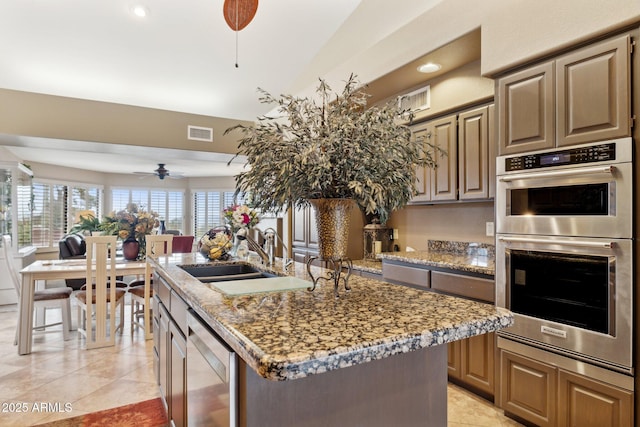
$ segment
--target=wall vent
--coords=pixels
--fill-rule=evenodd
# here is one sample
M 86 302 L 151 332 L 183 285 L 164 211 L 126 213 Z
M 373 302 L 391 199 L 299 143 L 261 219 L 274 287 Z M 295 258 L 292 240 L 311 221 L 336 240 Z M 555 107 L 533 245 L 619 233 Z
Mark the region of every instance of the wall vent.
M 400 109 L 406 111 L 416 112 L 428 109 L 430 108 L 430 84 L 424 87 L 405 94 L 400 96 L 398 100 Z
M 193 140 L 211 142 L 213 141 L 213 129 L 205 127 L 194 126 L 188 125 L 188 139 Z

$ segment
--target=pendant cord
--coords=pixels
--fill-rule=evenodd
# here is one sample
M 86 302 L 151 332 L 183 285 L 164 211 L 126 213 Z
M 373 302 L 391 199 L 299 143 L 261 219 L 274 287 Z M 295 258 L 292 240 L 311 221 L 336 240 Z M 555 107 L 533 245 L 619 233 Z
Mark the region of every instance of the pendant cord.
M 239 1 L 237 0 L 236 1 L 235 3 L 236 7 L 236 20 L 235 24 L 236 32 L 235 30 L 236 40 L 236 48 L 235 53 L 236 57 L 235 64 L 235 68 L 238 68 L 238 23 L 239 19 L 238 6 Z

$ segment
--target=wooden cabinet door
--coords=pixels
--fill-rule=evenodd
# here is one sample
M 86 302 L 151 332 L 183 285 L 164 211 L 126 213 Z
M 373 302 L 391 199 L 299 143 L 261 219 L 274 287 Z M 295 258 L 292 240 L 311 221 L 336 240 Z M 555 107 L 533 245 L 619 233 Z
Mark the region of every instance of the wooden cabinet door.
M 458 118 L 458 177 L 459 193 L 458 198 L 462 200 L 475 199 L 487 199 L 489 195 L 489 164 L 488 119 L 488 106 L 478 108 L 461 113 Z
M 169 326 L 170 318 L 168 312 L 163 304 L 158 304 L 158 320 L 159 328 L 158 339 L 156 343 L 157 347 L 159 362 L 159 388 L 161 396 L 165 406 L 167 408 L 169 417 L 171 416 L 170 412 L 170 376 L 169 343 L 170 337 Z
M 500 350 L 501 377 L 500 406 L 505 412 L 509 412 L 541 427 L 551 427 L 556 425 L 557 374 L 556 367 L 517 355 L 508 351 Z
M 585 427 L 631 427 L 633 423 L 633 393 L 568 372 L 559 370 L 559 387 L 558 404 L 559 408 L 558 419 L 558 427 L 564 427 L 578 426 Z
M 187 411 L 186 388 L 187 370 L 186 347 L 186 340 L 174 322 L 170 322 L 169 326 L 171 350 L 171 371 L 170 385 L 171 391 L 170 404 L 171 408 L 170 412 L 172 425 L 178 427 L 187 426 Z
M 461 345 L 461 377 L 462 381 L 477 389 L 490 395 L 494 395 L 495 387 L 495 374 L 494 370 L 495 362 L 495 354 L 496 342 L 495 333 L 489 333 L 476 336 L 460 341 Z
M 488 177 L 489 183 L 488 187 L 489 191 L 488 198 L 495 198 L 496 188 L 496 159 L 498 148 L 498 143 L 496 130 L 497 126 L 495 108 L 495 104 L 488 105 L 488 133 L 489 155 L 489 164 L 488 169 L 489 173 Z
M 412 199 L 412 202 L 418 202 L 431 201 L 430 176 L 430 168 L 418 167 L 416 170 L 417 180 L 415 186 L 417 193 Z M 422 123 L 412 127 L 412 139 L 422 141 L 423 143 L 429 140 L 432 129 L 431 123 Z
M 442 201 L 457 200 L 457 115 L 452 115 L 430 122 L 432 127 L 431 138 L 431 143 L 445 151 L 446 155 L 436 154 L 437 167 L 430 170 L 431 190 L 431 201 Z
M 555 103 L 553 79 L 553 62 L 547 62 L 506 76 L 497 80 L 498 108 L 498 123 L 499 155 L 510 154 L 554 147 L 554 107 Z
M 319 240 L 317 227 L 316 220 L 316 213 L 314 207 L 306 207 L 307 213 L 307 246 L 310 248 L 317 249 L 319 246 Z
M 447 343 L 448 351 L 448 359 L 447 363 L 448 367 L 448 377 L 450 378 L 461 379 L 462 376 L 461 371 L 461 344 L 462 340 Z
M 558 146 L 563 146 L 627 136 L 631 135 L 630 100 L 630 35 L 626 34 L 576 51 L 562 56 L 556 60 L 557 104 L 556 117 L 557 133 L 556 138 Z
M 307 246 L 307 216 L 306 209 L 294 209 L 292 216 L 292 246 Z

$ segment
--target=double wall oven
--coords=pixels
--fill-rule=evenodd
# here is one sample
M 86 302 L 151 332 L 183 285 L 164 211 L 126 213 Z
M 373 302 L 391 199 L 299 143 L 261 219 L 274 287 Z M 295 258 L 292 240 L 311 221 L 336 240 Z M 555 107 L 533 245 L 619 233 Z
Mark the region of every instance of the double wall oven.
M 497 305 L 511 309 L 515 316 L 515 325 L 498 333 L 503 337 L 627 374 L 633 373 L 633 282 L 632 229 L 633 194 L 632 139 L 625 138 L 572 147 L 499 157 L 497 165 L 496 229 L 496 265 Z

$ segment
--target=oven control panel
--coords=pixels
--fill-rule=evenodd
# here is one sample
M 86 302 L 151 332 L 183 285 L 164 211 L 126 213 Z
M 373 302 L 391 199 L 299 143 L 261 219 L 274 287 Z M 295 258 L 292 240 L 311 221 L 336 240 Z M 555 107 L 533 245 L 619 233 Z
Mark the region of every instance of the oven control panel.
M 611 142 L 602 144 L 541 153 L 529 154 L 521 156 L 511 157 L 505 158 L 505 172 L 513 171 L 534 169 L 565 165 L 590 163 L 615 160 L 616 158 L 616 143 Z

